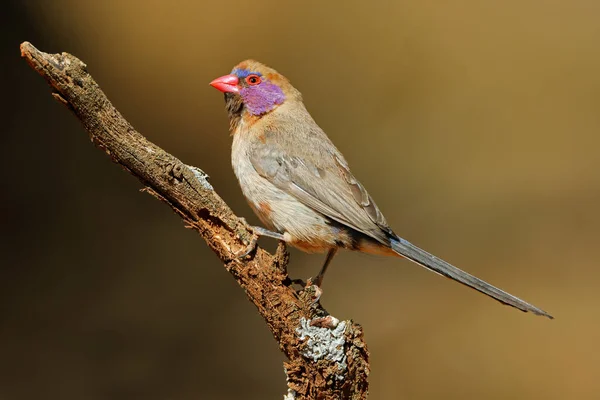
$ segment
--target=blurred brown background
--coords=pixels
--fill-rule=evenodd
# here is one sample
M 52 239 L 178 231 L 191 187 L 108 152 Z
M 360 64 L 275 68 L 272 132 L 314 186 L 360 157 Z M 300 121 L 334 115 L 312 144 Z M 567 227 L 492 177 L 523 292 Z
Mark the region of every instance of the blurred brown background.
M 119 110 L 150 140 L 209 174 L 213 185 L 236 212 L 257 223 L 244 201 L 230 166 L 230 140 L 221 94 L 208 86 L 209 80 L 226 73 L 240 60 L 252 57 L 276 67 L 303 92 L 309 110 L 342 151 L 399 234 L 430 251 L 556 315 L 553 321 L 521 313 L 403 261 L 346 253 L 336 258 L 325 282 L 323 304 L 337 317 L 354 319 L 363 325 L 372 356 L 371 399 L 596 399 L 600 397 L 600 271 L 598 267 L 600 223 L 600 52 L 600 1 L 480 1 L 316 2 L 120 1 L 32 0 L 2 5 L 1 41 L 3 86 L 0 305 L 0 399 L 280 399 L 285 391 L 283 358 L 262 320 L 214 255 L 166 206 L 138 191 L 140 184 L 92 146 L 77 120 L 51 97 L 45 83 L 19 57 L 18 45 L 26 39 L 45 52 L 67 51 L 79 56 Z M 291 275 L 305 278 L 317 272 L 323 257 L 292 252 Z M 263 246 L 274 249 L 274 241 L 262 240 Z

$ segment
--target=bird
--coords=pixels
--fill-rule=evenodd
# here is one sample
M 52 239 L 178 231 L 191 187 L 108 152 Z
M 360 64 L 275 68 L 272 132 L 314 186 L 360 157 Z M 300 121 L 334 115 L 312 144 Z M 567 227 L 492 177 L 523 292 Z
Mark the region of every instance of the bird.
M 243 194 L 249 205 L 265 227 L 250 227 L 255 235 L 275 238 L 308 253 L 326 253 L 326 259 L 319 273 L 311 283 L 320 288 L 327 268 L 340 248 L 379 255 L 403 257 L 425 268 L 476 290 L 506 305 L 552 319 L 551 315 L 541 309 L 482 280 L 425 251 L 395 234 L 365 188 L 353 175 L 345 158 L 315 121 L 305 107 L 301 93 L 282 74 L 260 62 L 250 59 L 237 64 L 230 73 L 212 80 L 209 85 L 223 92 L 232 140 L 232 165 Z

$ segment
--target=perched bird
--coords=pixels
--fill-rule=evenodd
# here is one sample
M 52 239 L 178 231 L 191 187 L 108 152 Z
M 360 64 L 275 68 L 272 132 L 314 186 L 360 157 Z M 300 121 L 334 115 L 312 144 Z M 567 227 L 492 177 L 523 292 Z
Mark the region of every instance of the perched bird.
M 524 311 L 552 318 L 548 313 L 457 268 L 408 242 L 394 233 L 369 194 L 351 172 L 344 157 L 314 120 L 304 106 L 301 94 L 286 78 L 273 69 L 253 60 L 246 60 L 235 66 L 231 73 L 213 80 L 210 85 L 224 93 L 233 141 L 232 148 L 232 164 L 243 193 L 252 209 L 267 228 L 253 227 L 255 234 L 279 239 L 306 252 L 327 252 L 326 261 L 313 283 L 320 286 L 327 267 L 339 248 L 361 251 L 366 253 L 404 257 L 430 270 L 466 285 L 503 303 Z

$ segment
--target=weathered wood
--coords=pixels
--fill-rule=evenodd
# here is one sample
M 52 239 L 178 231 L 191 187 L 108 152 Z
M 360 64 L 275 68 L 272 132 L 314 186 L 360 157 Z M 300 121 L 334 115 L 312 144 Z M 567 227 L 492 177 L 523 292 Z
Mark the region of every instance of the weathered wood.
M 69 108 L 82 123 L 94 144 L 109 155 L 111 159 L 140 180 L 148 192 L 170 206 L 184 221 L 187 227 L 197 230 L 245 292 L 267 324 L 288 360 L 285 364 L 289 389 L 286 399 L 366 399 L 368 390 L 368 354 L 361 327 L 351 321 L 340 321 L 328 315 L 319 303 L 313 304 L 314 286 L 298 292 L 292 286 L 286 270 L 289 257 L 284 245 L 280 244 L 275 256 L 259 248 L 240 260 L 234 254 L 245 248 L 253 236 L 243 220 L 238 218 L 214 190 L 201 170 L 184 164 L 175 157 L 149 141 L 133 128 L 110 102 L 88 72 L 85 64 L 69 53 L 53 54 L 42 53 L 27 41 L 21 45 L 21 53 L 32 68 L 45 78 L 51 87 L 54 98 Z

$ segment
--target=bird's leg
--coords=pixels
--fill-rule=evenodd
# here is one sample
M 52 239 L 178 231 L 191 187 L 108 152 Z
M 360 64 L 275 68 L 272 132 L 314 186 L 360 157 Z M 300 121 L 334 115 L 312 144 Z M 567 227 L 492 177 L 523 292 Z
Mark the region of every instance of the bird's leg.
M 275 239 L 283 241 L 285 241 L 284 235 L 280 233 L 276 232 L 270 231 L 264 228 L 256 226 L 252 226 L 251 229 L 253 230 L 256 235 L 261 236 L 269 237 Z
M 322 289 L 320 287 L 322 284 L 323 278 L 328 266 L 333 258 L 337 251 L 337 248 L 330 249 L 326 257 L 326 259 L 319 273 L 315 278 L 311 278 L 306 282 L 299 278 L 291 279 L 291 283 L 299 285 L 304 289 L 315 286 L 315 291 L 314 300 L 315 304 L 319 299 L 322 293 Z
M 324 276 L 325 273 L 330 263 L 337 252 L 339 248 L 335 247 L 331 249 L 328 251 L 324 264 L 321 269 L 319 273 L 314 280 L 313 283 L 315 285 L 319 288 L 321 287 Z
M 264 228 L 256 226 L 249 226 L 248 224 L 248 229 L 252 231 L 252 238 L 246 248 L 235 253 L 235 258 L 242 258 L 246 256 L 252 252 L 256 247 L 259 236 L 263 236 L 285 241 L 284 239 L 284 235 L 276 232 L 270 231 Z
M 318 302 L 323 292 L 321 288 L 322 282 L 326 271 L 333 258 L 337 252 L 338 248 L 334 247 L 328 251 L 325 261 L 318 275 L 313 279 L 311 278 L 306 286 L 306 287 L 310 287 L 314 286 L 314 293 L 312 297 L 312 303 L 314 304 Z

